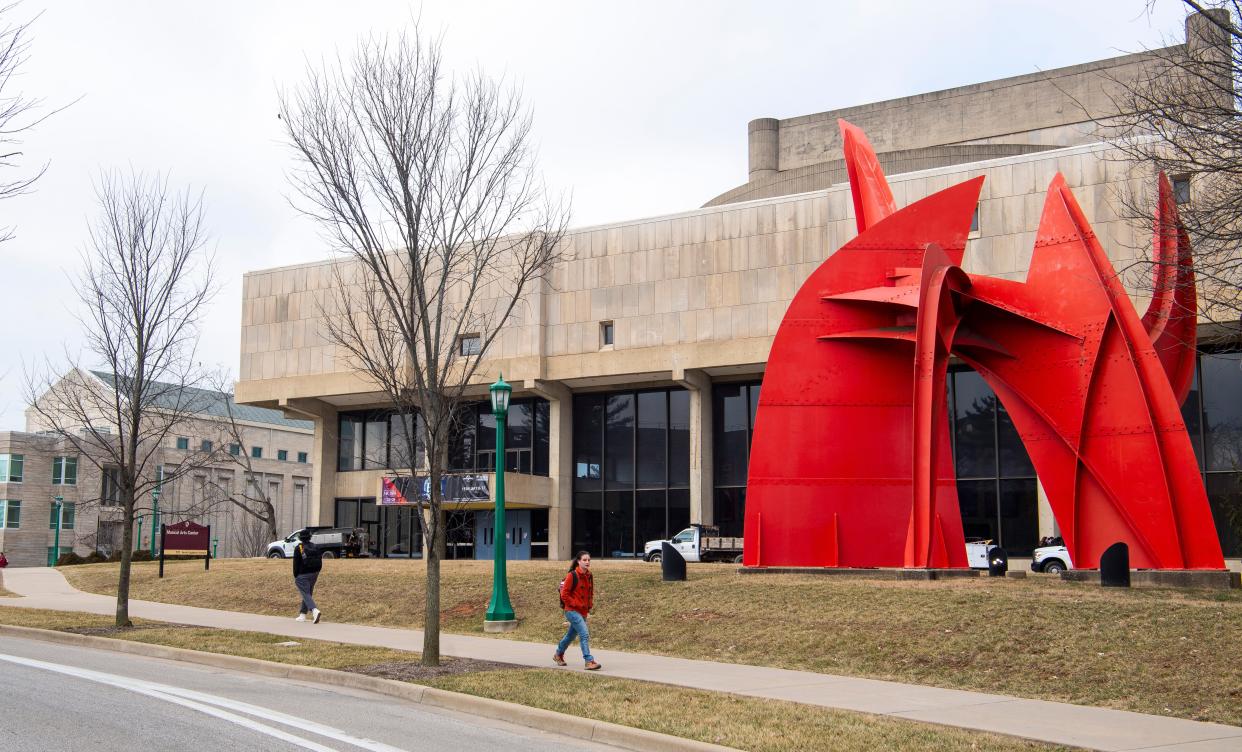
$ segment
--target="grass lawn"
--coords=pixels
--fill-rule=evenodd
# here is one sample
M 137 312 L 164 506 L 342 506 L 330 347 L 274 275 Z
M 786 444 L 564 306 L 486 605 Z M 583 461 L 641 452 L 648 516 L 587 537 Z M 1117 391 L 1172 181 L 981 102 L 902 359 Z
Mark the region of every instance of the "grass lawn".
M 565 671 L 514 668 L 482 671 L 455 671 L 449 675 L 415 681 L 421 684 L 729 746 L 761 752 L 793 752 L 808 749 L 866 752 L 873 750 L 995 750 L 999 752 L 1043 752 L 1062 748 L 992 734 L 960 730 L 858 713 L 809 707 L 788 702 L 736 697 L 725 694 Z M 137 621 L 135 630 L 114 630 L 112 617 L 62 612 L 1 608 L 0 623 L 76 632 L 267 660 L 382 675 L 419 659 L 416 653 L 311 640 L 292 646 L 282 646 L 286 636 L 179 626 Z
M 1021 580 L 994 578 L 930 582 L 869 581 L 794 575 L 745 576 L 724 565 L 691 565 L 687 583 L 663 583 L 656 565 L 603 560 L 595 562 L 597 607 L 591 621 L 594 647 L 859 676 L 1062 701 L 1242 725 L 1242 593 L 1235 591 L 1114 590 L 1038 577 Z M 134 598 L 290 616 L 297 604 L 288 561 L 220 560 L 208 574 L 196 563 L 174 563 L 161 582 L 152 563 L 135 565 Z M 331 620 L 411 627 L 420 627 L 424 578 L 418 562 L 339 560 L 327 562 L 315 597 Z M 563 630 L 554 592 L 566 566 L 558 562 L 514 562 L 509 565 L 510 591 L 521 626 L 499 638 L 554 642 Z M 490 592 L 490 562 L 444 562 L 444 630 L 482 635 L 482 618 Z M 115 593 L 115 564 L 61 568 L 72 583 L 85 591 Z

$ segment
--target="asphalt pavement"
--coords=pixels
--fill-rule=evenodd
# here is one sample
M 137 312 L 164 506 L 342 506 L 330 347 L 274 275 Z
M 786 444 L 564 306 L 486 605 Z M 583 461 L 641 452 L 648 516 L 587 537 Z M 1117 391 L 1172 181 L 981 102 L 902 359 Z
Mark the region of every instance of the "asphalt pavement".
M 526 752 L 616 751 L 616 748 L 571 739 L 525 727 L 428 707 L 362 691 L 267 678 L 252 674 L 23 639 L 0 637 L 0 706 L 4 711 L 0 730 L 0 752 L 32 752 L 74 750 L 130 752 L 134 749 L 197 752 L 207 749 L 249 751 L 338 750 L 380 752 L 463 749 Z

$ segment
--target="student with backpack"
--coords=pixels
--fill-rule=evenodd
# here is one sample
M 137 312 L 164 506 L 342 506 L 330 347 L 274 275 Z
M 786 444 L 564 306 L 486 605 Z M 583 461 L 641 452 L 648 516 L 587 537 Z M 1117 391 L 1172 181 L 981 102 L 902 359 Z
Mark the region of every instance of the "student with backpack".
M 587 617 L 593 606 L 593 581 L 590 569 L 591 560 L 589 552 L 579 550 L 566 576 L 560 586 L 561 607 L 569 624 L 568 630 L 557 646 L 553 659 L 558 666 L 565 666 L 564 654 L 577 634 L 583 655 L 586 670 L 599 670 L 601 666 L 590 653 Z
M 311 532 L 308 528 L 298 532 L 299 542 L 295 548 L 293 556 L 293 568 L 295 584 L 301 596 L 302 601 L 297 621 L 306 621 L 309 612 L 314 623 L 319 623 L 322 615 L 313 598 L 313 591 L 322 567 L 322 549 L 311 541 Z

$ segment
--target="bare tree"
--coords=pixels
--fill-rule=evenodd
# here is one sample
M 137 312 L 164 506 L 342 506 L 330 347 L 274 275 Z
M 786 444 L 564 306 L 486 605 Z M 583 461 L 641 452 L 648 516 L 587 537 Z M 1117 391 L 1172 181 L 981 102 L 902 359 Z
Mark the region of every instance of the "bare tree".
M 507 321 L 525 314 L 525 295 L 547 278 L 568 220 L 568 207 L 549 199 L 534 173 L 530 118 L 517 91 L 478 72 L 457 79 L 443 70 L 441 41 L 425 39 L 416 28 L 395 36 L 363 39 L 351 58 L 307 70 L 307 80 L 291 94 L 282 94 L 281 113 L 297 163 L 290 179 L 304 200 L 299 207 L 316 221 L 342 259 L 336 266 L 338 295 L 322 306 L 328 338 L 373 385 L 395 414 L 407 416 L 401 451 L 410 465 L 425 447 L 431 494 L 420 514 L 427 579 L 422 663 L 437 666 L 440 658 L 440 562 L 445 546 L 445 502 L 440 491 L 460 405 L 479 375 L 479 368 Z
M 1140 76 L 1127 79 L 1116 78 L 1109 81 L 1110 112 L 1093 114 L 1119 152 L 1119 157 L 1150 176 L 1161 170 L 1171 177 L 1180 194 L 1178 212 L 1191 240 L 1191 255 L 1198 291 L 1199 316 L 1205 320 L 1226 325 L 1225 336 L 1235 337 L 1242 308 L 1242 257 L 1236 250 L 1242 246 L 1242 126 L 1237 97 L 1242 88 L 1242 35 L 1238 27 L 1242 0 L 1182 1 L 1194 14 L 1186 22 L 1186 42 L 1147 52 L 1153 59 Z M 1178 259 L 1161 257 L 1154 248 L 1126 272 L 1132 285 L 1153 292 L 1177 278 Z M 1151 224 L 1158 195 L 1148 180 L 1144 189 L 1123 189 L 1119 198 L 1122 213 L 1136 225 Z
M 135 511 L 153 491 L 210 462 L 210 452 L 191 451 L 175 466 L 159 466 L 160 454 L 172 437 L 206 407 L 197 386 L 203 378 L 195 356 L 201 313 L 213 290 L 211 259 L 205 249 L 206 239 L 201 195 L 170 192 L 166 178 L 104 174 L 96 188 L 101 214 L 92 226 L 76 287 L 84 310 L 80 317 L 90 359 L 107 370 L 94 376 L 78 366 L 62 379 L 52 369 L 28 379 L 28 401 L 42 427 L 64 437 L 85 459 L 101 469 L 112 468 L 123 513 L 122 544 L 116 611 L 117 627 L 130 626 L 128 608 Z

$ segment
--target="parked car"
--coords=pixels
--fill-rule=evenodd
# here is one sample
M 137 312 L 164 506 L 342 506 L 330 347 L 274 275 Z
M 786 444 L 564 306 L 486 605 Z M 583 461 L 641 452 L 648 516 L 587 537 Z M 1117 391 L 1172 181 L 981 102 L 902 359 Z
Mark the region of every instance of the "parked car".
M 682 555 L 687 562 L 697 562 L 724 561 L 736 563 L 742 563 L 743 537 L 720 537 L 718 528 L 696 524 L 679 532 L 667 541 Z M 643 557 L 645 561 L 658 562 L 662 560 L 662 546 L 664 539 L 645 542 Z
M 1057 573 L 1074 568 L 1067 549 L 1061 537 L 1046 537 L 1040 540 L 1040 545 L 1033 550 L 1031 569 L 1036 572 Z
M 324 558 L 355 558 L 363 555 L 367 550 L 365 537 L 367 532 L 362 528 L 340 528 L 312 527 L 307 529 L 312 531 L 311 541 L 322 548 Z M 272 559 L 291 558 L 298 542 L 298 537 L 302 529 L 293 532 L 283 539 L 270 543 L 267 548 L 266 557 Z

